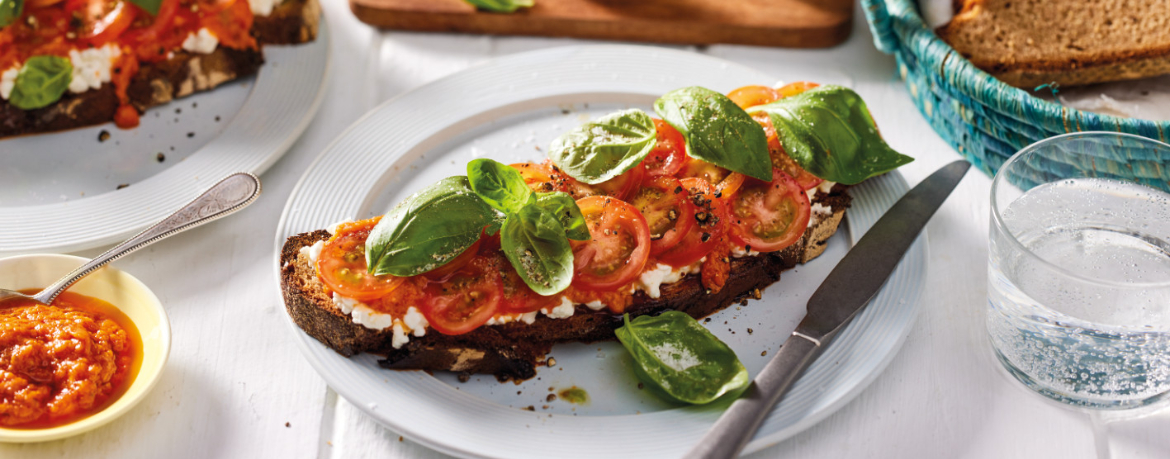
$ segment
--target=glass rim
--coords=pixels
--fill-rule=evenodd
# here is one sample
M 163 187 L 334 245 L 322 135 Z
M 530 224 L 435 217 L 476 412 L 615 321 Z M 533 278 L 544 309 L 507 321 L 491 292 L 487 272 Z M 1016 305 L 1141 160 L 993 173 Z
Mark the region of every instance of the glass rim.
M 1123 283 L 1111 281 L 1107 281 L 1085 276 L 1062 267 L 1045 259 L 1026 247 L 1007 227 L 996 201 L 1000 184 L 1007 180 L 1005 171 L 1025 155 L 1049 144 L 1080 136 L 1128 138 L 1142 142 L 1147 142 L 1170 151 L 1170 144 L 1146 137 L 1133 134 L 1108 131 L 1081 131 L 1062 134 L 1042 139 L 1026 146 L 1014 154 L 1000 166 L 992 180 L 990 196 L 990 203 L 993 227 L 1004 235 L 1011 245 L 1026 256 L 1040 262 L 1043 266 L 1056 272 L 1087 283 L 1112 287 L 1133 288 L 1170 287 L 1170 280 L 1166 281 L 1137 283 Z

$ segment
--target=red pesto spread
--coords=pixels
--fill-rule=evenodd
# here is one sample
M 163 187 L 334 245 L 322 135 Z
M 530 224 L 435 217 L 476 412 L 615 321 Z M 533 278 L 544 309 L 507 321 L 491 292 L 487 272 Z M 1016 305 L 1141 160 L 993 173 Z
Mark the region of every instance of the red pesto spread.
M 189 34 L 206 27 L 218 40 L 220 46 L 238 49 L 254 49 L 258 45 L 250 33 L 253 16 L 247 0 L 162 0 L 158 15 L 153 15 L 128 0 L 26 0 L 22 16 L 11 24 L 0 29 L 0 72 L 21 64 L 31 57 L 41 55 L 54 55 L 68 58 L 69 52 L 113 44 L 121 50 L 121 54 L 113 64 L 111 79 L 121 103 L 115 119 L 118 126 L 125 128 L 137 126 L 140 113 L 130 104 L 126 91 L 140 64 L 167 60 L 171 53 L 182 50 L 182 44 Z
M 26 429 L 48 428 L 71 423 L 100 411 L 118 399 L 128 388 L 136 376 L 142 360 L 142 342 L 138 330 L 130 320 L 113 305 L 98 299 L 65 291 L 48 307 L 25 300 L 10 300 L 0 304 L 0 427 Z

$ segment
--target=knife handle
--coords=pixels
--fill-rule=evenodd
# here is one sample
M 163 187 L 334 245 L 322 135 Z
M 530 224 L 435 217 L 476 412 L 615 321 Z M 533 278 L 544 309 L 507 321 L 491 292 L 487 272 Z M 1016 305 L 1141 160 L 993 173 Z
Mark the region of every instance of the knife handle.
M 747 443 L 755 434 L 759 426 L 789 388 L 812 361 L 820 342 L 795 331 L 784 343 L 779 352 L 763 369 L 746 391 L 729 407 L 712 427 L 684 457 L 692 459 L 724 459 L 736 457 Z

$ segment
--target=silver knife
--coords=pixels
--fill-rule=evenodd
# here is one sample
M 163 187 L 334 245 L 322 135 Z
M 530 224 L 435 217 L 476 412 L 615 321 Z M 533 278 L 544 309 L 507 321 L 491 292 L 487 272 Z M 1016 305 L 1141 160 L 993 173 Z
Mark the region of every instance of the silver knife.
M 965 161 L 959 160 L 941 168 L 912 189 L 887 211 L 833 269 L 808 301 L 806 315 L 782 346 L 779 353 L 767 364 L 740 398 L 736 400 L 711 428 L 687 454 L 686 458 L 731 458 L 736 456 L 753 436 L 766 416 L 818 354 L 844 325 L 866 306 L 881 288 L 922 229 L 960 181 L 971 165 Z

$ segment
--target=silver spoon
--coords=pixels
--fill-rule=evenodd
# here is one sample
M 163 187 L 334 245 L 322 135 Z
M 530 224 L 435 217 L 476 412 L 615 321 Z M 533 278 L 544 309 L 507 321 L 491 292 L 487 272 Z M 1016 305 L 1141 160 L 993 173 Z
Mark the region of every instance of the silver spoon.
M 261 187 L 259 179 L 252 174 L 241 172 L 226 177 L 189 203 L 142 232 L 91 260 L 33 296 L 14 291 L 0 288 L 0 303 L 10 299 L 20 298 L 46 305 L 50 304 L 62 292 L 79 280 L 109 263 L 126 255 L 162 239 L 231 214 L 251 204 L 260 195 Z

